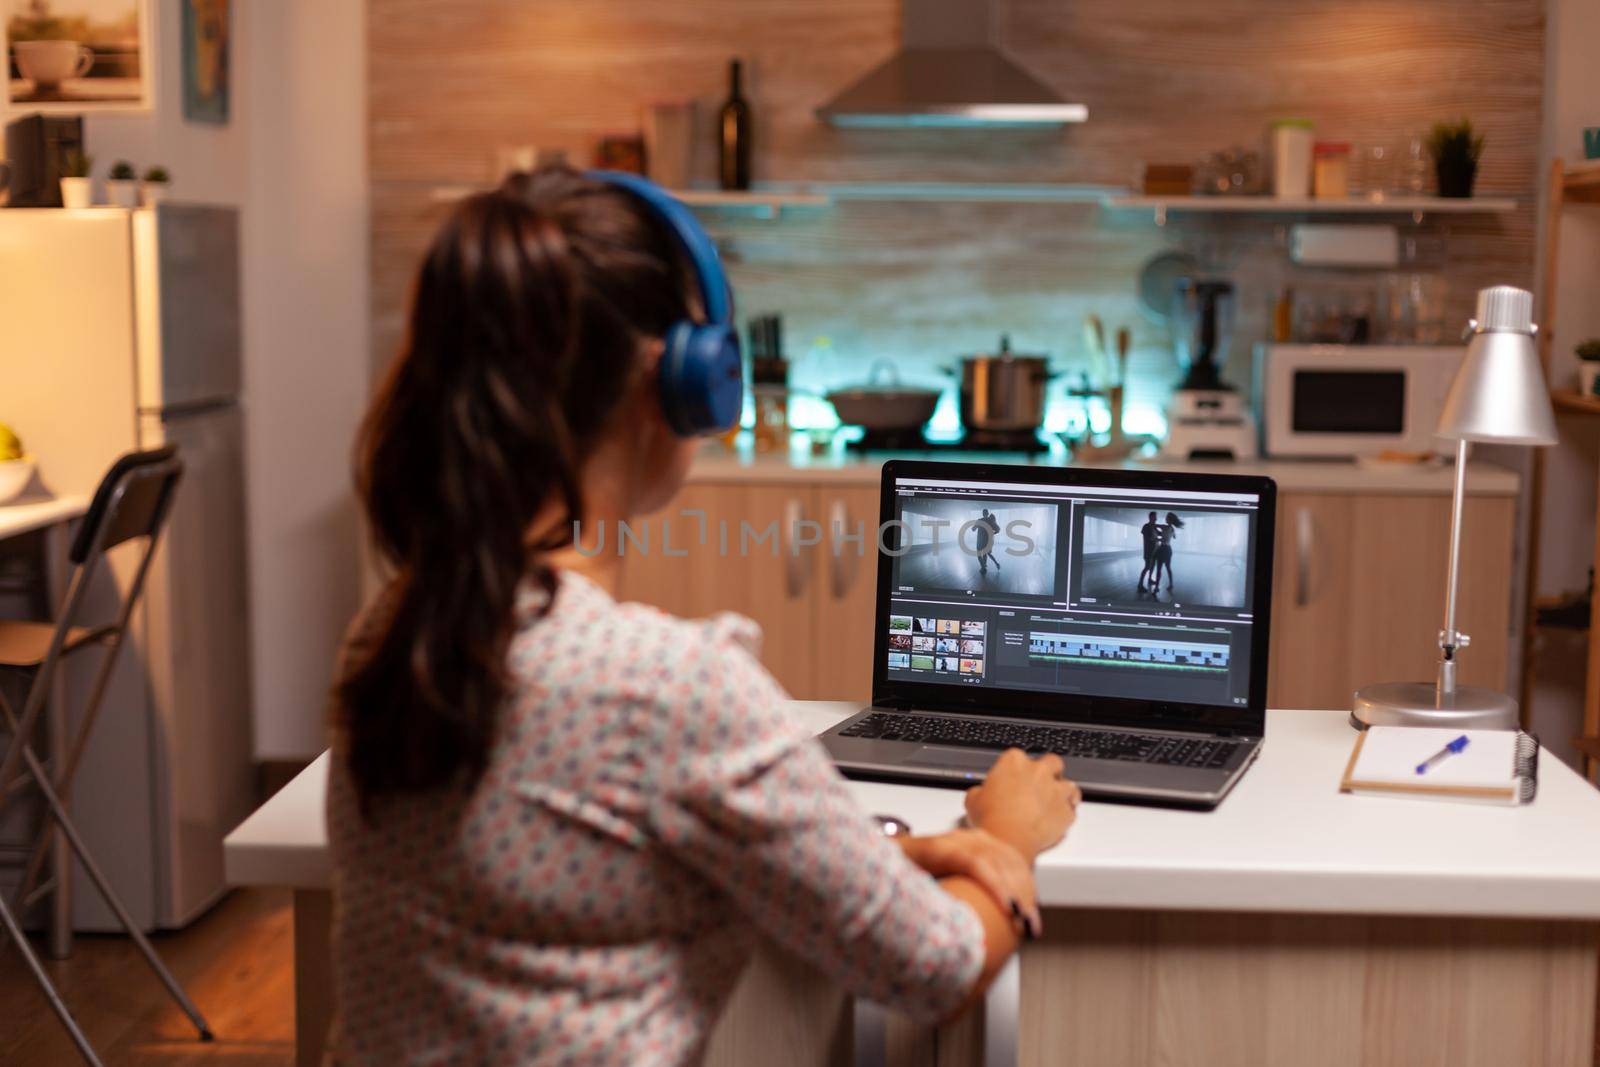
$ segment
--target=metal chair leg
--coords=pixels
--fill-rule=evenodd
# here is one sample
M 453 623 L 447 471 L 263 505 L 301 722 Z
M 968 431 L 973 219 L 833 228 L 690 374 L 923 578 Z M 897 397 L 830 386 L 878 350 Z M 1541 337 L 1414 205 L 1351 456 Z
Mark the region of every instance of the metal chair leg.
M 4 900 L 0 898 L 0 921 L 20 952 L 38 984 L 72 1039 L 84 1061 L 92 1067 L 103 1067 L 102 1062 L 46 973 L 14 916 Z
M 62 807 L 30 746 L 25 751 L 25 759 L 30 769 L 40 776 L 39 783 L 58 825 L 93 883 L 173 998 L 195 1026 L 201 1041 L 211 1041 L 214 1036 L 205 1019 L 161 959 L 146 935 L 133 920 L 83 843 L 74 825 Z
M 214 1036 L 205 1019 L 159 956 L 145 934 L 134 921 L 112 888 L 83 842 L 31 746 L 24 744 L 22 758 L 44 797 L 59 828 L 105 901 L 175 1001 L 196 1027 L 200 1041 L 211 1041 Z M 0 705 L 0 711 L 14 730 L 16 721 L 8 706 Z

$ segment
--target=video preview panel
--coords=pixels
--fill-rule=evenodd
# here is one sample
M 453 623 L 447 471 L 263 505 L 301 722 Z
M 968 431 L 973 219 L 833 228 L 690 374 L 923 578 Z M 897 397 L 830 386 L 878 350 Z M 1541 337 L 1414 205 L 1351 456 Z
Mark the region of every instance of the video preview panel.
M 957 498 L 911 498 L 901 508 L 903 554 L 895 560 L 894 585 L 929 593 L 984 593 L 1000 595 L 1043 597 L 1058 597 L 1058 545 L 1060 504 Z
M 1234 510 L 1169 509 L 1093 504 L 1082 506 L 1077 534 L 1076 603 L 1106 608 L 1123 609 L 1153 605 L 1180 605 L 1192 609 L 1243 610 L 1248 608 L 1252 515 Z

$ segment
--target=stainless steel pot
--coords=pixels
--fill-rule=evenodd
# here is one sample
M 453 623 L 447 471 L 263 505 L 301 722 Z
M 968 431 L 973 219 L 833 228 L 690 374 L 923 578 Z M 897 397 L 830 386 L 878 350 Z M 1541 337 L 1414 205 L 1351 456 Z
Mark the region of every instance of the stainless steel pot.
M 940 390 L 900 385 L 892 364 L 882 359 L 873 367 L 868 384 L 829 392 L 825 397 L 835 409 L 842 424 L 861 426 L 870 431 L 888 431 L 920 429 L 931 417 L 941 394 Z M 885 374 L 889 380 L 887 384 L 878 384 L 878 379 Z
M 962 358 L 960 372 L 959 410 L 962 423 L 967 429 L 1005 431 L 1035 429 L 1043 423 L 1047 385 L 1051 377 L 1046 356 L 1011 353 L 1008 337 L 1002 336 L 998 353 L 974 355 Z

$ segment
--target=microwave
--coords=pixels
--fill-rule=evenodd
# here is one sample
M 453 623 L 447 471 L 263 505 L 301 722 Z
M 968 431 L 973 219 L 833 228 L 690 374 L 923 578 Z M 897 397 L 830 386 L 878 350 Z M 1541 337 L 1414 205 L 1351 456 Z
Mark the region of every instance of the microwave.
M 1419 453 L 1448 451 L 1434 433 L 1449 389 L 1465 354 L 1464 346 L 1408 346 L 1263 344 L 1255 349 L 1254 394 L 1265 455 L 1292 458 L 1356 458 L 1388 451 Z

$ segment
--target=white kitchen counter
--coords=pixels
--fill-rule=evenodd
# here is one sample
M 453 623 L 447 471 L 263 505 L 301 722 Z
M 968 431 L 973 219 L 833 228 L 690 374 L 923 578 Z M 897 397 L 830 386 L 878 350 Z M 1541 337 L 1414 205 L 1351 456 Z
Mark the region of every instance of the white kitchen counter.
M 1542 760 L 1539 798 L 1527 807 L 1511 808 L 1341 795 L 1336 788 L 1355 736 L 1341 711 L 1270 711 L 1264 752 L 1221 806 L 1209 813 L 1087 802 L 1066 842 L 1039 858 L 1037 877 L 1041 902 L 1047 907 L 1600 919 L 1600 794 L 1554 758 Z M 324 754 L 233 832 L 225 842 L 226 872 L 230 884 L 326 889 L 330 872 L 323 812 L 328 757 Z M 901 817 L 920 833 L 952 827 L 961 815 L 961 791 L 856 781 L 850 786 L 865 810 Z M 795 702 L 791 711 L 818 733 L 857 708 L 848 702 Z
M 972 453 L 949 451 L 862 455 L 836 450 L 819 457 L 800 451 L 758 454 L 748 450 L 731 451 L 719 442 L 708 442 L 695 460 L 688 481 L 697 484 L 786 484 L 801 483 L 865 486 L 878 485 L 882 464 L 892 458 L 1085 467 L 1091 469 L 1175 469 L 1200 473 L 1242 474 L 1272 477 L 1281 492 L 1307 492 L 1422 495 L 1448 495 L 1453 489 L 1453 467 L 1325 461 L 1276 461 L 1180 463 L 1159 460 L 1069 464 L 1062 454 Z M 1520 490 L 1517 473 L 1489 463 L 1473 462 L 1469 469 L 1469 493 L 1512 497 Z
M 1265 751 L 1228 798 L 1212 813 L 1085 802 L 1065 842 L 1039 858 L 1036 883 L 1047 911 L 1045 940 L 1029 943 L 986 994 L 981 1054 L 956 1022 L 917 1037 L 907 1048 L 940 1047 L 939 1061 L 958 1067 L 1112 1062 L 1102 1054 L 1141 1032 L 1154 1044 L 1150 1063 L 1431 1063 L 1434 1050 L 1469 1046 L 1479 1054 L 1460 1063 L 1587 1064 L 1592 1057 L 1600 896 L 1600 795 L 1563 764 L 1544 759 L 1538 799 L 1520 809 L 1341 795 L 1336 786 L 1355 736 L 1341 711 L 1269 711 Z M 322 755 L 225 840 L 226 875 L 231 884 L 284 886 L 294 889 L 297 1065 L 320 1064 L 332 1012 L 330 867 L 324 816 L 328 755 Z M 923 1063 L 916 1054 L 885 1058 L 882 1013 L 858 1004 L 852 1016 L 832 982 L 781 955 L 761 951 L 713 1035 L 707 1067 L 741 1067 L 756 1060 L 779 1067 L 837 1064 L 839 1047 L 853 1045 L 857 1063 Z M 961 791 L 874 783 L 850 783 L 864 810 L 899 816 L 923 834 L 953 826 L 963 808 Z M 856 710 L 850 702 L 795 702 L 790 712 L 819 732 Z M 1518 1025 L 1483 1031 L 1480 1007 Z M 1532 1034 L 1545 1039 L 1547 1055 L 1524 1059 Z M 1276 1037 L 1254 1024 L 1272 1017 Z

